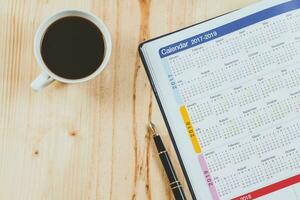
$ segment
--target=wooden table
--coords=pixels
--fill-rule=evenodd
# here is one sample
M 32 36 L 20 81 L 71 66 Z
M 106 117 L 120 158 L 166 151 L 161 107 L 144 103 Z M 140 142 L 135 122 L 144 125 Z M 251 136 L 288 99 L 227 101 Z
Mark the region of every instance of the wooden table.
M 120 199 L 173 199 L 167 181 L 147 130 L 147 124 L 150 119 L 156 123 L 161 131 L 181 180 L 183 180 L 182 174 L 159 110 L 138 55 L 137 46 L 142 41 L 192 24 L 247 5 L 256 0 L 163 0 L 72 0 L 0 0 L 0 150 L 0 200 L 36 200 L 49 199 L 53 200 Z M 30 82 L 42 71 L 37 66 L 33 53 L 33 40 L 35 32 L 42 19 L 63 8 L 79 8 L 88 10 L 99 16 L 107 25 L 112 35 L 113 49 L 109 66 L 94 80 L 81 84 L 67 85 L 56 82 L 46 89 L 38 93 L 34 92 L 30 89 Z M 188 190 L 184 182 L 185 191 Z

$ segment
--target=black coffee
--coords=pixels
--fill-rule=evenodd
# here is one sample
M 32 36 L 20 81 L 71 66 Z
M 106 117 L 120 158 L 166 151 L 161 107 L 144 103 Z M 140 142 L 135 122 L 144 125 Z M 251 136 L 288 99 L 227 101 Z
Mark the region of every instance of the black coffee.
M 53 23 L 47 30 L 43 38 L 41 49 L 41 54 L 44 61 L 48 68 L 55 74 L 61 77 L 69 79 L 78 79 L 86 77 L 95 72 L 102 62 L 104 55 L 104 42 L 103 35 L 95 24 L 88 20 L 83 18 L 73 16 L 75 17 L 68 17 L 62 18 Z

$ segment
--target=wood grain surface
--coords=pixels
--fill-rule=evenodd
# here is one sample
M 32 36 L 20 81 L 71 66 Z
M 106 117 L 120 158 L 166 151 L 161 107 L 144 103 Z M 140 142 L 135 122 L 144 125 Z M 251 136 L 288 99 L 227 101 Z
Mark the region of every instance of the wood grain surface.
M 151 200 L 172 199 L 172 195 L 151 139 L 148 135 L 147 124 L 150 119 L 156 123 L 169 150 L 177 171 L 187 193 L 189 193 L 156 102 L 137 52 L 138 44 L 142 41 L 245 6 L 256 0 L 234 0 L 0 0 L 0 200 L 88 200 L 92 199 L 105 200 L 146 199 Z M 113 50 L 109 65 L 98 77 L 86 83 L 68 85 L 56 82 L 41 92 L 36 93 L 30 89 L 30 83 L 41 71 L 36 62 L 33 53 L 33 40 L 36 29 L 44 18 L 64 8 L 79 8 L 93 12 L 105 22 L 111 33 L 113 44 Z

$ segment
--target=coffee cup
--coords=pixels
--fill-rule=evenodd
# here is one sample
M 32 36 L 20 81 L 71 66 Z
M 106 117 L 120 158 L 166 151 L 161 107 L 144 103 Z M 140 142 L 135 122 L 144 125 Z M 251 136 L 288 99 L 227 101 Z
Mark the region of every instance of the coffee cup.
M 34 52 L 38 65 L 42 69 L 42 73 L 31 83 L 31 88 L 36 91 L 39 91 L 55 81 L 66 83 L 79 83 L 87 81 L 99 75 L 103 69 L 107 66 L 111 53 L 112 46 L 110 34 L 106 26 L 98 17 L 91 13 L 83 10 L 68 9 L 60 11 L 44 20 L 37 30 L 34 40 Z

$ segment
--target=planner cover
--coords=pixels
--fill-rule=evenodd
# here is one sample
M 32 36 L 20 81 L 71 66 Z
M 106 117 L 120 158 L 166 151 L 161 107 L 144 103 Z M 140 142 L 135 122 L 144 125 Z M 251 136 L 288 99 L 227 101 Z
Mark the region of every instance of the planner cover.
M 194 199 L 203 200 L 216 200 L 231 199 L 236 200 L 267 199 L 278 200 L 300 200 L 300 41 L 300 0 L 265 0 L 234 12 L 210 20 L 142 43 L 139 48 L 140 54 L 156 98 L 158 102 L 183 171 Z

